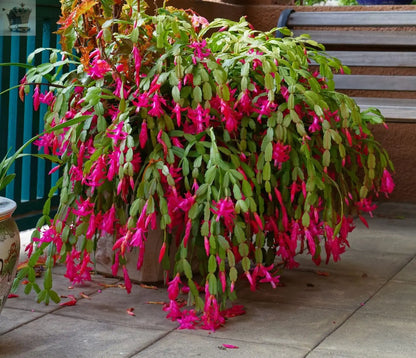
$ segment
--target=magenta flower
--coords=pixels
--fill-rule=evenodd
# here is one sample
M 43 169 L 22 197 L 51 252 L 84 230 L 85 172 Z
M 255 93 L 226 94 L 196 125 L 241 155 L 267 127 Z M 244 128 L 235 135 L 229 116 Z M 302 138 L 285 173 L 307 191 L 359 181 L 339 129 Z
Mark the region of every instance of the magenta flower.
M 97 187 L 103 184 L 104 181 L 107 176 L 106 174 L 107 168 L 106 162 L 104 156 L 100 156 L 93 164 L 90 171 L 89 175 L 87 175 L 86 181 L 90 187 Z
M 120 163 L 120 155 L 121 153 L 119 148 L 114 146 L 114 150 L 108 154 L 108 166 L 107 179 L 111 182 L 117 173 L 118 175 Z
M 210 56 L 211 52 L 211 51 L 207 46 L 206 40 L 205 39 L 200 42 L 195 41 L 190 44 L 189 47 L 194 49 L 194 54 L 192 58 L 193 63 L 196 64 L 197 60 L 201 60 L 205 58 Z
M 177 319 L 178 323 L 180 323 L 179 327 L 178 328 L 179 330 L 186 329 L 195 329 L 197 324 L 198 323 L 200 319 L 196 314 L 195 310 L 191 309 L 193 310 L 183 310 L 182 313 L 182 317 Z
M 208 297 L 206 297 L 205 302 L 204 312 L 201 318 L 202 324 L 201 328 L 207 330 L 214 331 L 220 327 L 225 323 L 225 319 L 220 313 L 219 306 L 215 297 L 215 296 L 208 293 Z
M 290 158 L 289 154 L 291 150 L 291 146 L 289 145 L 284 145 L 280 142 L 278 142 L 273 144 L 273 148 L 272 159 L 274 160 L 274 164 L 275 166 L 279 164 L 280 165 L 285 162 Z
M 33 105 L 36 112 L 39 108 L 40 104 L 40 93 L 39 85 L 36 85 L 34 90 L 33 99 Z
M 228 132 L 232 133 L 236 131 L 238 127 L 238 125 L 241 119 L 242 115 L 230 107 L 228 103 L 221 99 L 221 107 L 220 105 L 222 116 L 223 114 L 222 121 L 225 122 L 225 127 Z
M 39 100 L 40 102 L 48 105 L 49 106 L 51 105 L 55 98 L 52 91 L 50 91 L 45 94 L 41 93 L 39 96 Z
M 179 304 L 174 300 L 170 300 L 169 305 L 164 305 L 163 310 L 168 313 L 165 318 L 169 318 L 173 321 L 177 321 L 177 320 L 182 318 L 182 312 L 181 312 Z
M 66 266 L 67 270 L 65 276 L 72 282 L 76 284 L 80 284 L 86 281 L 91 281 L 91 277 L 90 273 L 92 270 L 92 264 L 89 253 L 85 252 L 78 251 L 73 247 L 72 251 L 67 253 L 66 260 Z
M 108 73 L 111 71 L 111 66 L 104 60 L 97 58 L 95 58 L 91 64 L 87 69 L 86 71 L 93 79 L 97 79 L 102 78 Z
M 311 133 L 322 130 L 321 129 L 321 126 L 319 117 L 315 114 L 313 116 L 313 123 L 309 126 L 309 130 Z
M 128 274 L 128 271 L 124 264 L 122 267 L 124 278 L 125 285 L 127 293 L 130 293 L 132 288 L 132 284 L 130 278 Z
M 126 138 L 128 134 L 123 130 L 124 124 L 124 122 L 120 122 L 114 129 L 108 131 L 107 134 L 108 137 L 113 139 L 114 146 L 115 145 L 119 144 L 118 143 Z
M 144 120 L 141 125 L 141 129 L 140 133 L 139 138 L 140 147 L 143 149 L 146 145 L 148 139 L 147 126 L 147 122 Z
M 134 61 L 135 71 L 135 77 L 134 75 L 136 86 L 139 87 L 140 83 L 140 74 L 141 64 L 142 58 L 138 49 L 136 46 L 133 46 L 133 48 L 132 52 Z
M 199 27 L 204 28 L 209 25 L 209 24 L 208 20 L 204 17 L 193 14 L 191 18 L 192 25 L 196 31 Z
M 384 169 L 382 178 L 381 182 L 381 186 L 380 190 L 386 195 L 386 197 L 393 192 L 395 185 L 395 184 L 391 176 L 391 175 L 387 169 Z
M 55 244 L 58 254 L 61 250 L 63 244 L 61 235 L 60 233 L 56 231 L 56 226 L 52 225 L 47 228 L 41 230 L 41 237 L 39 238 L 34 237 L 33 240 L 35 242 L 44 243 L 48 243 L 52 242 Z
M 179 273 L 177 274 L 176 274 L 175 278 L 168 282 L 168 296 L 170 300 L 175 300 L 180 292 L 179 285 L 182 284 Z
M 226 197 L 228 198 L 223 198 L 218 201 L 219 202 L 212 201 L 213 204 L 213 208 L 211 208 L 211 212 L 216 215 L 216 219 L 217 223 L 222 217 L 228 230 L 232 231 L 236 214 L 235 213 L 235 209 L 234 204 L 230 197 Z
M 103 214 L 100 229 L 106 233 L 110 234 L 111 236 L 114 232 L 116 222 L 117 223 L 115 206 L 113 204 L 108 211 Z
M 188 117 L 192 122 L 192 127 L 186 122 L 184 126 L 185 132 L 193 134 L 202 132 L 209 127 L 211 117 L 209 113 L 210 113 L 209 109 L 204 109 L 199 103 L 196 109 L 188 108 Z
M 162 105 L 166 105 L 166 100 L 158 94 L 156 92 L 151 99 L 151 108 L 148 113 L 149 115 L 154 116 L 158 118 L 162 116 L 165 112 L 162 107 Z

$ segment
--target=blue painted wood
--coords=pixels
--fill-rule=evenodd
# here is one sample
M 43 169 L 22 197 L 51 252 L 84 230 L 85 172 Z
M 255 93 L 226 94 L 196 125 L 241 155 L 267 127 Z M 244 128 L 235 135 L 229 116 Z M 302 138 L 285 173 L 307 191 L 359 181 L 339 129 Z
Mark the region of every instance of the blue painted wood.
M 43 205 L 51 187 L 55 184 L 59 174 L 55 172 L 52 176 L 48 174 L 52 167 L 50 163 L 38 158 L 28 156 L 17 162 L 13 169 L 17 176 L 13 184 L 8 186 L 0 195 L 13 199 L 18 205 L 14 216 L 20 230 L 34 227 L 41 214 Z M 0 97 L 0 157 L 4 156 L 9 148 L 13 150 L 41 131 L 43 127 L 43 117 L 46 112 L 46 105 L 41 105 L 39 112 L 34 112 L 32 103 L 33 89 L 32 87 L 23 104 L 18 97 L 18 90 L 14 90 Z M 59 0 L 43 0 L 37 2 L 36 15 L 36 36 L 0 36 L 0 62 L 15 62 L 26 63 L 28 55 L 37 48 L 44 47 L 57 47 L 57 37 L 54 33 L 57 29 L 56 23 L 59 18 L 60 10 Z M 11 68 L 0 67 L 0 91 L 18 84 L 25 71 L 16 67 Z M 39 152 L 33 145 L 25 150 L 27 154 Z M 46 62 L 50 54 L 44 54 L 41 60 Z M 59 197 L 55 196 L 52 205 L 57 205 Z M 41 91 L 46 91 L 48 86 L 41 86 Z

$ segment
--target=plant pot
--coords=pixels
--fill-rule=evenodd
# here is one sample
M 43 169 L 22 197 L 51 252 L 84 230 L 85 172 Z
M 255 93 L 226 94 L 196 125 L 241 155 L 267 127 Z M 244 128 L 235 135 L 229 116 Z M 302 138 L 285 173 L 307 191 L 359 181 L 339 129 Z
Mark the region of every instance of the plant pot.
M 13 213 L 16 208 L 16 203 L 9 199 L 0 196 L 0 313 L 7 299 L 14 279 L 16 274 L 20 250 L 20 239 L 19 230 L 12 216 Z
M 127 263 L 126 264 L 129 274 L 131 280 L 141 282 L 158 282 L 164 280 L 164 271 L 161 264 L 160 265 L 158 259 L 163 240 L 163 234 L 161 230 L 154 230 L 149 232 L 146 243 L 143 264 L 140 270 L 137 270 L 137 264 L 139 249 L 135 248 L 126 254 Z M 98 273 L 113 276 L 112 268 L 114 252 L 112 251 L 113 243 L 114 245 L 112 236 L 108 235 L 103 237 L 98 240 L 95 255 L 95 268 Z M 123 278 L 123 271 L 119 268 L 116 276 L 122 278 Z

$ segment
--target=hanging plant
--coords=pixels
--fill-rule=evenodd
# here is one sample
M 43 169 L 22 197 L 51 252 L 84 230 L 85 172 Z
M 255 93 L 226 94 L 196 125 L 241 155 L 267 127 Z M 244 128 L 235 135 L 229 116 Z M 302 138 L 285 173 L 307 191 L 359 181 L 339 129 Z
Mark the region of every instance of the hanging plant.
M 213 330 L 224 324 L 226 303 L 236 298 L 235 286 L 241 272 L 254 290 L 259 283 L 267 282 L 276 287 L 281 269 L 297 267 L 296 255 L 306 252 L 316 264 L 332 259 L 337 262 L 348 245 L 347 236 L 353 229 L 353 216 L 372 211 L 379 192 L 390 193 L 393 187 L 389 171 L 392 167 L 387 155 L 373 137 L 368 125 L 384 122 L 377 111 L 362 113 L 351 98 L 334 90 L 333 73 L 349 71 L 336 59 L 329 57 L 321 46 L 306 37 L 277 39 L 271 32 L 257 32 L 243 18 L 238 22 L 222 19 L 210 22 L 194 13 L 169 7 L 158 8 L 155 15 L 146 15 L 146 2 L 127 1 L 62 0 L 62 16 L 59 22 L 62 49 L 38 49 L 28 61 L 44 51 L 50 51 L 50 61 L 29 69 L 21 85 L 22 95 L 30 84 L 49 82 L 49 91 L 43 92 L 35 85 L 34 104 L 46 103 L 48 108 L 44 121 L 46 130 L 79 117 L 83 120 L 61 130 L 47 133 L 36 142 L 47 153 L 59 158 L 61 177 L 57 184 L 60 191 L 60 205 L 55 217 L 49 217 L 48 201 L 29 249 L 29 265 L 20 271 L 15 285 L 26 276 L 29 281 L 26 291 L 36 290 L 39 301 L 60 300 L 52 286 L 52 268 L 55 262 L 66 263 L 66 277 L 75 283 L 90 279 L 97 241 L 110 234 L 114 239 L 114 274 L 120 267 L 124 273 L 126 289 L 130 291 L 131 285 L 126 266 L 126 254 L 133 248 L 139 248 L 137 268 L 141 268 L 148 232 L 159 228 L 164 235 L 159 260 L 168 272 L 169 303 L 164 306 L 168 318 L 179 321 L 181 328 L 200 327 Z M 46 253 L 47 257 L 44 287 L 40 288 L 35 280 L 33 264 Z M 182 287 L 189 289 L 189 309 L 184 310 L 175 299 Z M 175 252 L 175 266 L 170 265 L 169 252 Z M 192 268 L 195 261 L 200 265 L 198 275 Z

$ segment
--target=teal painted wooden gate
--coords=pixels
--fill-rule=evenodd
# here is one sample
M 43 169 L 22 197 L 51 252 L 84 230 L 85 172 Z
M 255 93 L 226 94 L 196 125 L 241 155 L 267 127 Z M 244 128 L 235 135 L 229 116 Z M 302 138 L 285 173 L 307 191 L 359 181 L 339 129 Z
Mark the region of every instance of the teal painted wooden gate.
M 10 185 L 0 195 L 13 199 L 18 204 L 15 217 L 20 230 L 34 227 L 42 211 L 44 201 L 57 178 L 57 173 L 52 176 L 48 175 L 52 164 L 43 160 L 28 156 L 17 161 L 13 169 L 16 174 L 16 180 Z M 39 112 L 33 111 L 31 97 L 33 93 L 33 88 L 23 104 L 18 97 L 18 89 L 14 90 L 0 97 L 0 157 L 4 156 L 9 149 L 13 150 L 41 131 L 43 127 L 43 116 L 46 110 L 45 105 L 41 105 Z M 54 33 L 57 29 L 56 23 L 59 18 L 60 10 L 59 0 L 38 0 L 36 7 L 36 36 L 0 36 L 0 63 L 15 62 L 26 63 L 28 54 L 40 47 L 57 47 L 57 37 Z M 18 84 L 25 71 L 16 67 L 9 68 L 0 66 L 0 92 Z M 37 148 L 33 146 L 27 149 L 26 153 L 37 153 Z M 59 198 L 55 197 L 55 206 Z M 48 61 L 47 57 L 41 61 Z

